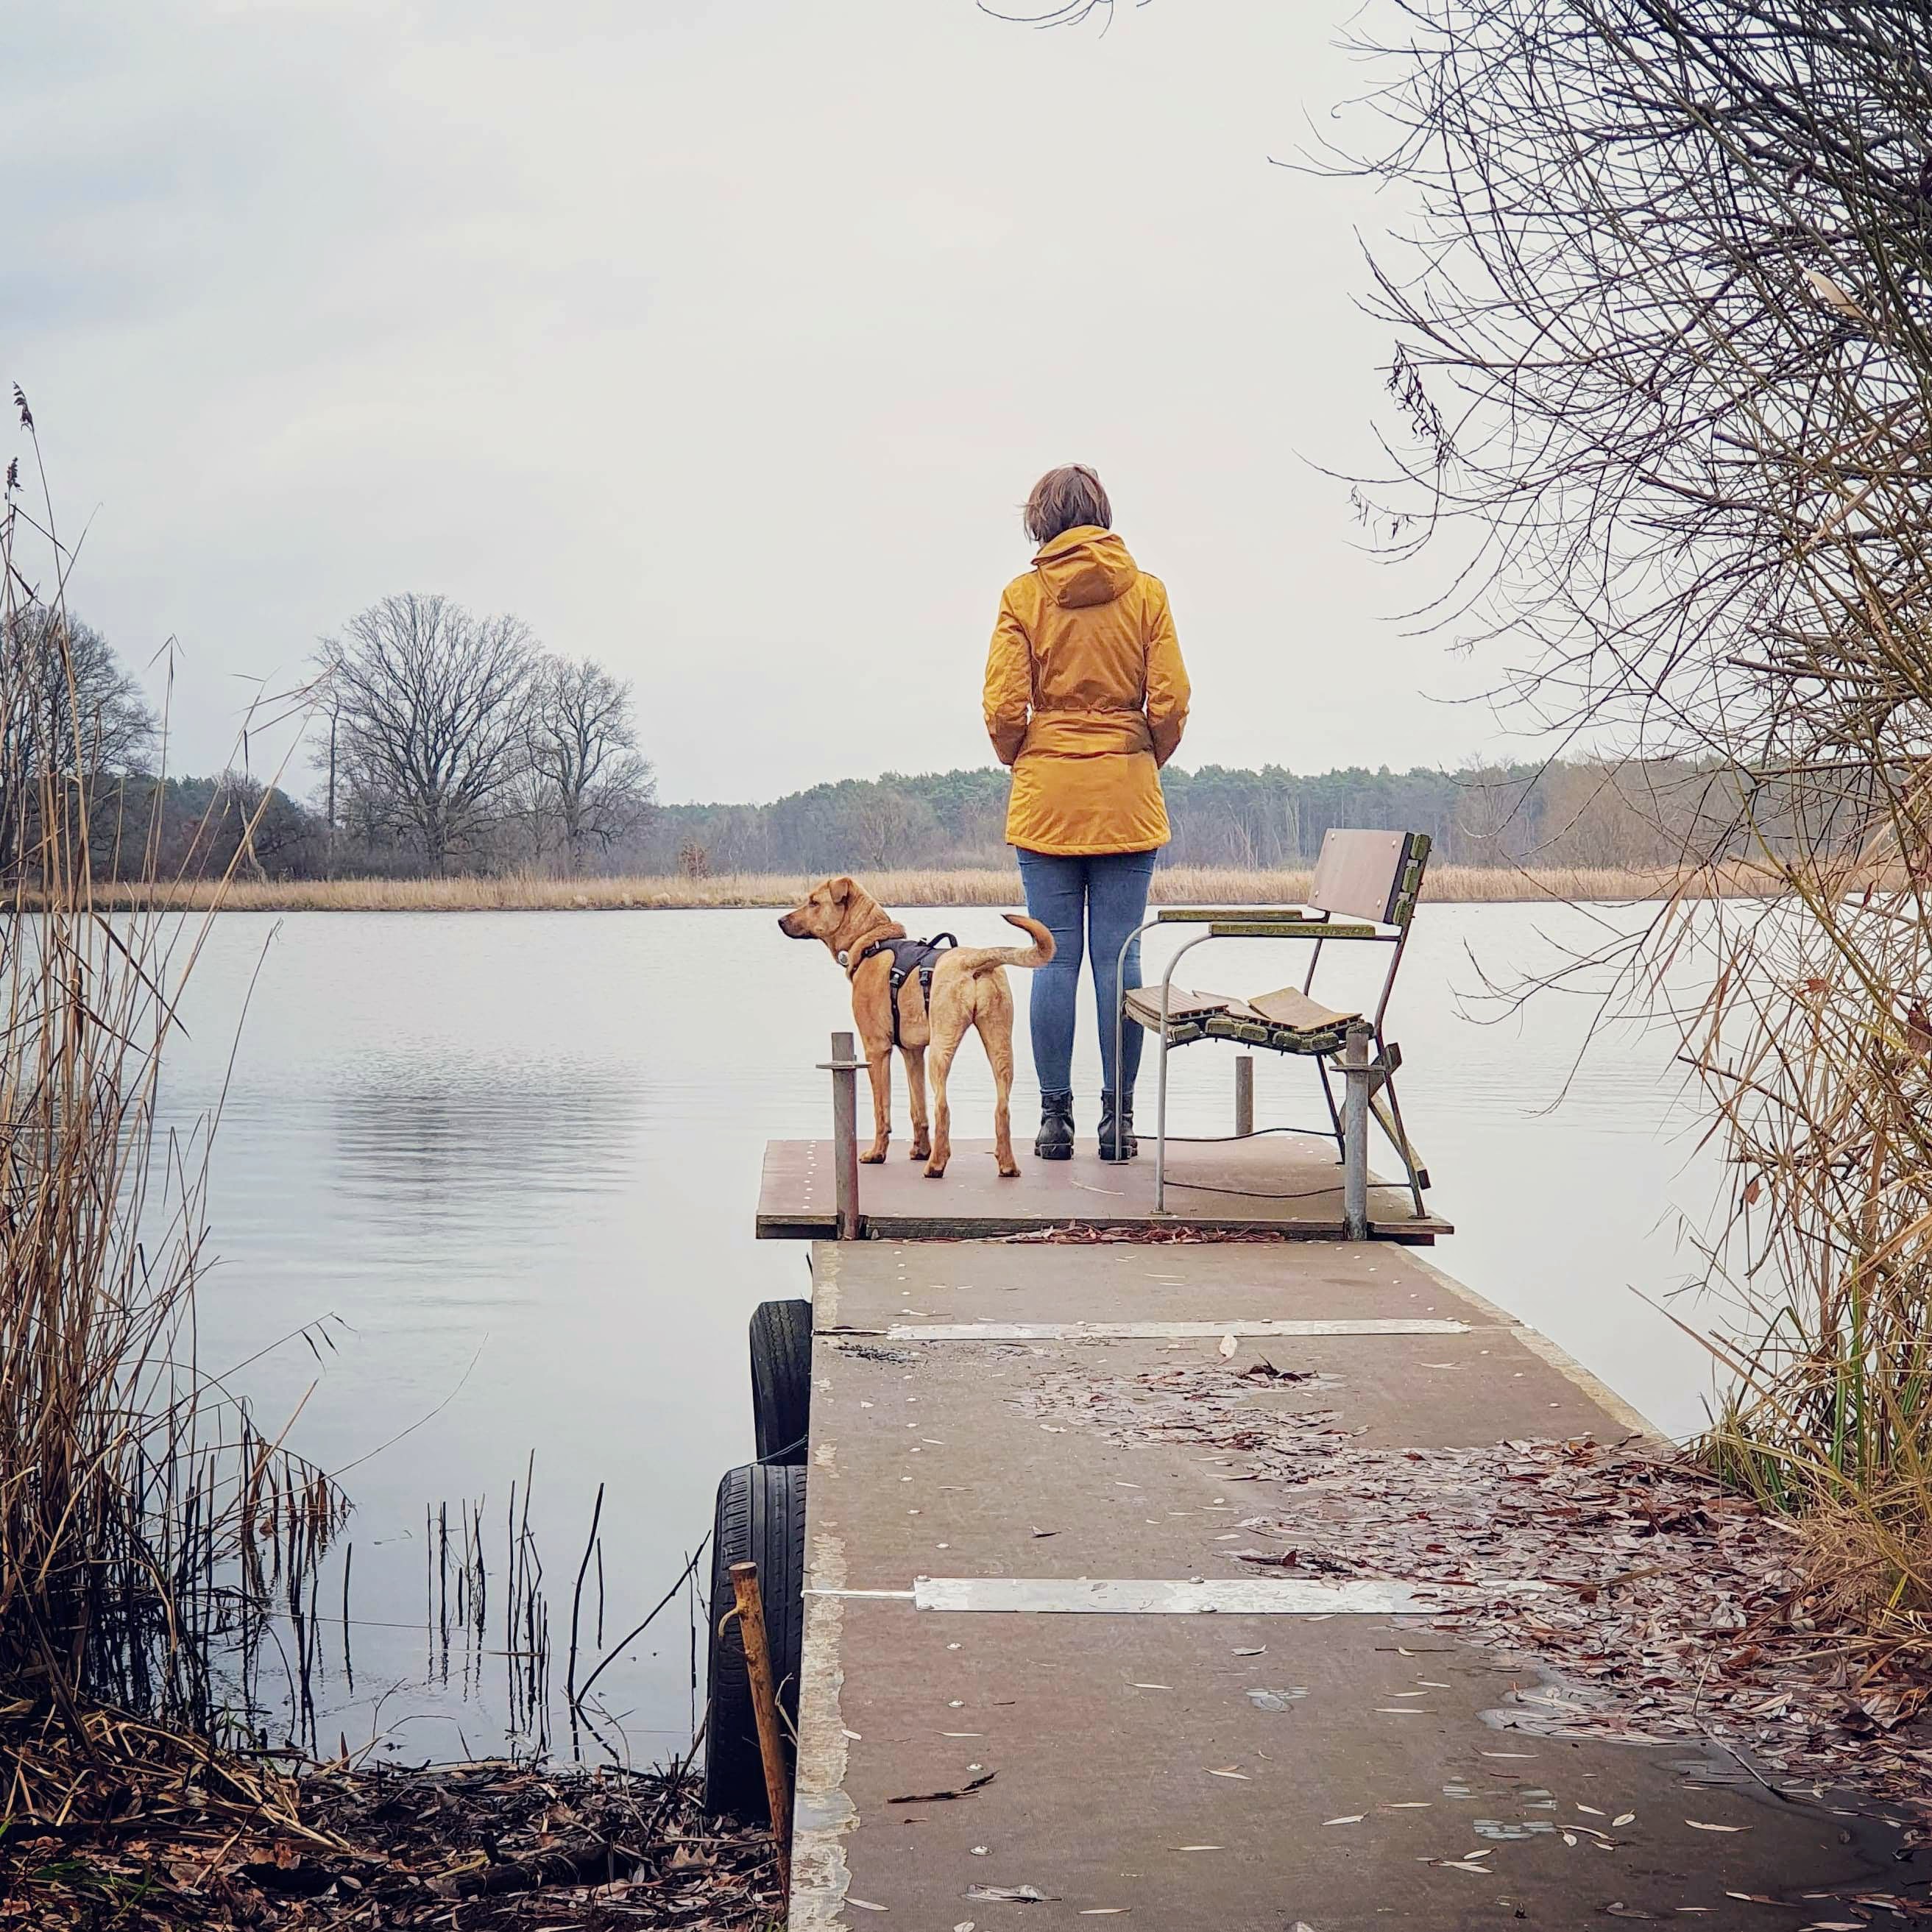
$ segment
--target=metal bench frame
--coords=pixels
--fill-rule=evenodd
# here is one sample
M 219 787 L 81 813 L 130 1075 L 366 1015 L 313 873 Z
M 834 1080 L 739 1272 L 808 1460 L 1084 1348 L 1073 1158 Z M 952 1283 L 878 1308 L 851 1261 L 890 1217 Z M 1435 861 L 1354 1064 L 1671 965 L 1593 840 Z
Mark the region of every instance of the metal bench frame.
M 1358 878 L 1351 890 L 1334 883 L 1360 852 L 1362 839 L 1388 837 L 1336 829 L 1325 834 L 1308 908 L 1161 908 L 1124 941 L 1117 960 L 1114 1066 L 1124 1066 L 1127 988 L 1124 985 L 1126 952 L 1138 938 L 1162 925 L 1202 924 L 1208 930 L 1186 940 L 1171 957 L 1160 984 L 1159 1058 L 1154 1159 L 1156 1214 L 1166 1214 L 1167 1058 L 1171 1047 L 1215 1036 L 1314 1059 L 1344 1172 L 1345 1213 L 1352 1237 L 1366 1233 L 1366 1126 L 1372 1116 L 1403 1163 L 1418 1220 L 1426 1216 L 1422 1195 L 1430 1179 L 1408 1138 L 1394 1084 L 1401 1050 L 1384 1036 L 1384 1021 L 1406 947 L 1431 846 L 1427 834 L 1400 834 L 1384 892 L 1376 890 L 1366 911 Z M 1210 1016 L 1175 1025 L 1170 1018 L 1174 968 L 1187 952 L 1210 940 L 1226 938 L 1312 940 L 1313 947 L 1300 991 L 1309 994 L 1324 946 L 1330 940 L 1385 944 L 1390 948 L 1388 964 L 1371 1019 L 1306 1032 L 1278 1023 Z M 1338 1109 L 1329 1069 L 1331 1058 L 1344 1078 L 1344 1106 Z

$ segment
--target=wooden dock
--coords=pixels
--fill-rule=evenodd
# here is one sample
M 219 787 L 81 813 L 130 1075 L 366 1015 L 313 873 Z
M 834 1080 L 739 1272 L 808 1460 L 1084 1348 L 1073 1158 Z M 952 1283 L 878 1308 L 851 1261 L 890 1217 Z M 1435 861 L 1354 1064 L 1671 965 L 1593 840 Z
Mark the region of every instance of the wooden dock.
M 1647 1425 L 1575 1363 L 1395 1240 L 1342 1243 L 1326 1196 L 1290 1184 L 1280 1144 L 1234 1178 L 1274 1177 L 1278 1238 L 1215 1238 L 1153 1228 L 1137 1200 L 1144 1172 L 1078 1161 L 1000 1183 L 968 1148 L 943 1184 L 904 1166 L 865 1171 L 866 1240 L 815 1241 L 805 1625 L 794 1840 L 792 1932 L 886 1923 L 952 1932 L 1123 1917 L 1165 1932 L 1316 1932 L 1371 1925 L 1565 1928 L 1619 1918 L 1793 1929 L 1834 1921 L 1827 1900 L 1896 1882 L 1902 1834 L 1883 1820 L 1789 1802 L 1696 1739 L 1660 1750 L 1568 1732 L 1537 1714 L 1552 1679 L 1442 1628 L 1461 1586 L 1256 1565 L 1255 1548 L 1281 1549 L 1258 1521 L 1296 1508 L 1300 1474 L 1252 1447 L 1240 1416 L 1263 1409 L 1316 1452 L 1387 1453 L 1396 1469 L 1441 1451 L 1630 1442 Z M 808 1234 L 819 1224 L 813 1143 L 770 1148 L 759 1232 Z M 1396 1474 L 1378 1507 L 1392 1525 L 1426 1509 Z M 1484 1589 L 1510 1587 L 1506 1549 Z M 998 1238 L 1072 1222 L 1072 1234 Z
M 861 1168 L 858 1199 L 863 1232 L 872 1238 L 926 1240 L 1003 1236 L 1069 1226 L 1100 1229 L 1145 1227 L 1154 1219 L 1152 1160 L 1105 1163 L 1085 1142 L 1071 1160 L 1048 1163 L 1022 1156 L 1018 1178 L 998 1175 L 990 1141 L 956 1141 L 947 1174 L 934 1181 L 897 1145 L 886 1162 Z M 1331 1140 L 1259 1134 L 1247 1139 L 1171 1144 L 1168 1157 L 1169 1222 L 1219 1234 L 1261 1233 L 1316 1240 L 1339 1240 L 1345 1232 L 1342 1175 Z M 763 1238 L 819 1238 L 837 1228 L 835 1144 L 830 1140 L 766 1143 L 756 1228 Z M 1454 1229 L 1434 1212 L 1417 1219 L 1407 1190 L 1372 1175 L 1369 1196 L 1371 1232 L 1381 1238 L 1425 1245 Z

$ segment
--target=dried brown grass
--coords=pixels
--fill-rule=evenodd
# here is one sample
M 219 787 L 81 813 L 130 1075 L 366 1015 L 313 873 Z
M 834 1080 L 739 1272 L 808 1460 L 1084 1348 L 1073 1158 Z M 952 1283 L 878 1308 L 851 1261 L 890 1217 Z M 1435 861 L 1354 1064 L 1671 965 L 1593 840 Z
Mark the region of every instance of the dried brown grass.
M 246 1410 L 196 1368 L 192 1303 L 203 1253 L 208 1121 L 160 1139 L 155 1119 L 161 1055 L 208 922 L 164 917 L 140 885 L 123 890 L 125 917 L 104 920 L 94 892 L 88 746 L 100 731 L 80 693 L 64 592 L 72 554 L 58 540 L 44 483 L 29 505 L 15 466 L 0 512 L 0 716 L 14 725 L 46 705 L 64 706 L 62 733 L 0 732 L 0 1678 L 10 1716 L 46 1711 L 73 1736 L 92 1700 L 203 1727 L 216 1720 L 222 1696 L 212 1676 L 214 1649 L 260 1628 L 272 1582 L 290 1581 L 333 1526 L 337 1499 L 328 1481 L 256 1429 Z M 83 748 L 82 770 L 41 748 L 49 739 Z M 0 1800 L 0 1832 L 24 1789 L 17 1775 Z M 16 406 L 36 458 L 31 417 L 16 389 Z
M 423 912 L 651 910 L 782 907 L 797 903 L 821 874 L 799 873 L 727 874 L 695 879 L 658 874 L 566 880 L 536 874 L 412 879 L 353 878 L 286 882 L 235 880 L 218 889 L 196 881 L 136 889 L 127 896 L 182 910 L 205 910 L 218 901 L 223 910 Z M 1762 896 L 1778 889 L 1762 870 L 1741 866 L 1688 879 L 1655 870 L 1438 867 L 1427 874 L 1424 898 L 1438 902 L 1653 902 L 1672 896 Z M 866 886 L 887 906 L 1014 906 L 1024 902 L 1017 871 L 985 868 L 888 869 L 865 872 Z M 1245 905 L 1301 903 L 1311 886 L 1310 872 L 1177 866 L 1156 872 L 1152 896 L 1156 903 Z M 103 903 L 116 904 L 123 887 L 99 886 Z

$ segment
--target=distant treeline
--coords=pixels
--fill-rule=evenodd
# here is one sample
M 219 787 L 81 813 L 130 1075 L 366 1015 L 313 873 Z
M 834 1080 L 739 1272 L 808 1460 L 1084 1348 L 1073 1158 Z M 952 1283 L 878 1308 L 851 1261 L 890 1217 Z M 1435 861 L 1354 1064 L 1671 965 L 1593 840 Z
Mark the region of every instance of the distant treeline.
M 155 777 L 157 721 L 106 640 L 78 620 L 68 622 L 74 688 L 48 688 L 0 722 L 31 767 L 109 775 L 118 782 L 92 788 L 94 869 L 126 878 L 153 864 L 161 877 L 295 879 L 364 876 L 804 874 L 854 869 L 1003 866 L 1008 775 L 994 767 L 827 782 L 765 803 L 659 805 L 633 722 L 630 688 L 589 660 L 567 663 L 545 653 L 513 616 L 478 620 L 440 598 L 400 596 L 363 612 L 319 652 L 312 796 L 307 802 L 235 771 L 202 779 Z M 1312 863 L 1331 826 L 1423 830 L 1442 864 L 1642 868 L 1678 865 L 1686 854 L 1734 857 L 1739 779 L 1714 765 L 1582 760 L 1457 770 L 1168 769 L 1162 778 L 1174 835 L 1166 860 L 1190 866 L 1280 869 Z M 6 644 L 36 659 L 50 615 L 35 607 Z M 1775 788 L 1759 784 L 1753 808 L 1763 826 Z
M 1275 868 L 1312 863 L 1331 826 L 1420 830 L 1431 836 L 1438 862 L 1454 864 L 1643 868 L 1675 865 L 1687 850 L 1702 850 L 1736 810 L 1736 787 L 1719 774 L 1682 764 L 1573 761 L 1444 770 L 1350 768 L 1304 776 L 1274 765 L 1257 770 L 1208 766 L 1162 774 L 1174 836 L 1164 856 L 1169 863 Z M 829 872 L 849 867 L 1005 865 L 1003 832 L 1009 780 L 1004 770 L 988 768 L 824 784 L 766 804 L 659 806 L 648 831 L 645 872 L 688 874 Z

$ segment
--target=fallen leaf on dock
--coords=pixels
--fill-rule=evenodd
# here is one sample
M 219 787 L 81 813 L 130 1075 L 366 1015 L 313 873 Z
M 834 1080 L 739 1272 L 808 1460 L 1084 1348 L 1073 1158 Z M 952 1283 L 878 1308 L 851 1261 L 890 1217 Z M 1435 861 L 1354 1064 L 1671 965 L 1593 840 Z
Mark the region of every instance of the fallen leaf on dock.
M 1177 1851 L 1184 1852 L 1217 1852 L 1224 1848 L 1218 1844 L 1203 1844 L 1185 1845 L 1174 1848 Z
M 1056 1529 L 1042 1529 L 1036 1526 L 1031 1528 L 1031 1534 L 1036 1538 L 1046 1538 L 1058 1535 L 1062 1532 Z
M 1130 1912 L 1132 1908 L 1120 1907 L 1107 1907 L 1104 1908 L 1082 1908 L 1078 1916 L 1116 1916 Z
M 1232 1768 L 1208 1768 L 1206 1774 L 1222 1778 L 1238 1779 L 1246 1781 L 1249 1779 L 1249 1774 Z
M 997 1772 L 988 1772 L 957 1789 L 946 1789 L 927 1793 L 892 1797 L 886 1801 L 891 1805 L 941 1802 L 962 1798 L 970 1796 L 991 1784 L 998 1775 Z
M 1324 1826 L 1347 1825 L 1363 1822 L 1365 1814 L 1351 1814 L 1329 1819 L 1322 1822 Z
M 1616 1816 L 1612 1820 L 1612 1828 L 1619 1828 L 1635 1822 L 1636 1814 L 1626 1812 Z
M 1130 1688 L 1147 1690 L 1172 1690 L 1174 1687 L 1165 1684 L 1150 1682 L 1134 1682 L 1130 1684 Z
M 1576 1804 L 1576 1808 L 1578 1810 L 1598 1816 L 1607 1815 L 1598 1808 L 1592 1807 L 1578 1801 Z
M 844 1902 L 856 1908 L 873 1912 L 886 1912 L 890 1910 L 888 1906 L 851 1895 L 848 1892 Z
M 1415 1808 L 1432 1808 L 1432 1801 L 1400 1801 L 1390 1802 L 1384 1808 L 1391 1810 Z
M 1750 1827 L 1718 1824 L 1687 1819 L 1684 1822 L 1693 1828 L 1712 1832 L 1736 1833 L 1749 1830 Z
M 964 1895 L 970 1901 L 1025 1903 L 1054 1902 L 1058 1896 L 1046 1893 L 1034 1886 L 997 1887 L 976 1885 L 968 1888 Z
M 1224 1359 L 1232 1358 L 1236 1352 L 1238 1345 L 1236 1338 L 1232 1332 L 1223 1336 L 1219 1345 L 1218 1353 Z
M 1232 1654 L 1239 1657 L 1258 1656 L 1265 1654 L 1266 1646 L 1236 1648 Z
M 1250 1689 L 1246 1694 L 1249 1701 L 1258 1708 L 1272 1712 L 1287 1711 L 1293 1702 L 1305 1697 L 1308 1693 L 1304 1687 L 1285 1687 L 1279 1690 L 1260 1688 Z

